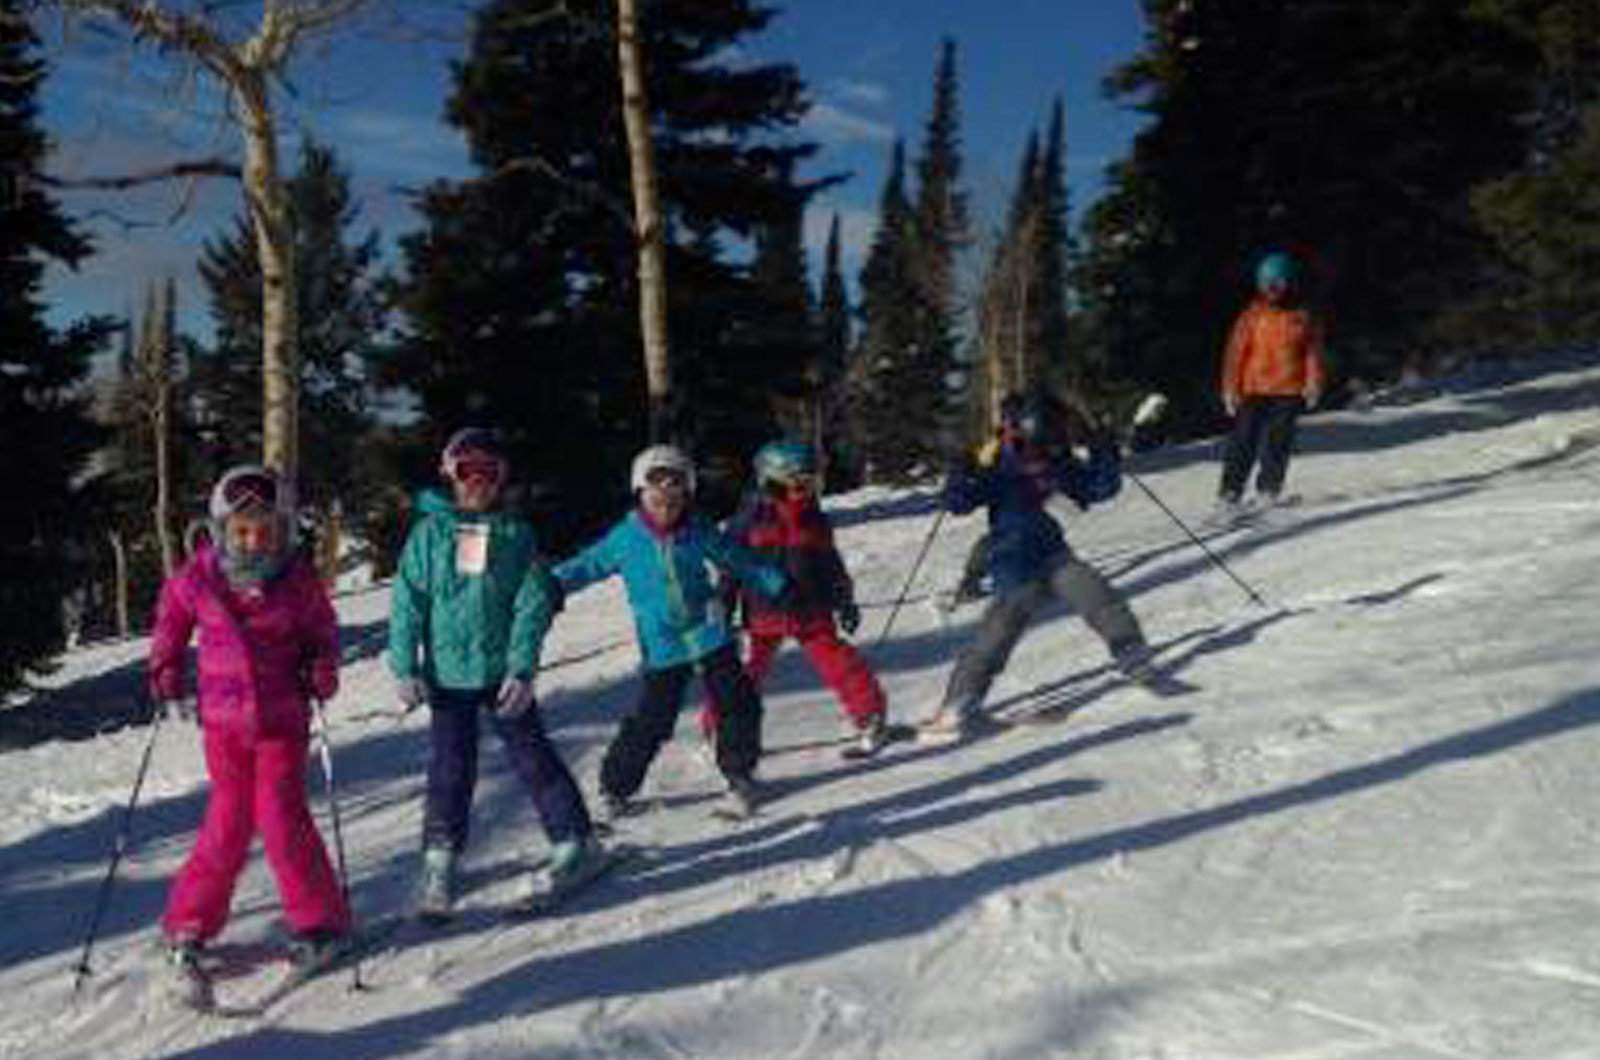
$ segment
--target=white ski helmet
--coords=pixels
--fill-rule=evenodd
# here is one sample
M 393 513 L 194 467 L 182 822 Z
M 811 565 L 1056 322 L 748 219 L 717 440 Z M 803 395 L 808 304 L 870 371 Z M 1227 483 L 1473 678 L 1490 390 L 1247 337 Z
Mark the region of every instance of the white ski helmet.
M 212 521 L 219 524 L 231 514 L 249 508 L 256 508 L 276 514 L 288 524 L 293 524 L 295 507 L 292 487 L 276 471 L 256 465 L 237 465 L 224 473 L 218 480 L 211 491 L 208 512 Z
M 472 452 L 480 453 L 500 463 L 500 474 L 503 479 L 510 468 L 503 437 L 494 429 L 479 427 L 464 427 L 453 433 L 442 450 L 440 461 L 440 473 L 446 480 L 455 481 L 458 477 L 458 466 L 465 455 Z
M 635 494 L 644 488 L 651 473 L 658 470 L 672 470 L 684 476 L 688 491 L 692 496 L 696 487 L 696 478 L 694 464 L 685 453 L 674 446 L 662 444 L 650 446 L 638 454 L 633 461 L 631 473 L 631 488 Z
M 248 580 L 260 580 L 275 575 L 289 559 L 297 545 L 298 532 L 293 486 L 275 471 L 256 465 L 237 465 L 223 474 L 212 488 L 208 507 L 210 540 L 222 557 L 223 568 L 231 578 L 242 577 Z M 260 511 L 275 516 L 279 529 L 278 547 L 274 556 L 252 559 L 234 555 L 230 552 L 225 524 L 229 516 L 245 510 Z

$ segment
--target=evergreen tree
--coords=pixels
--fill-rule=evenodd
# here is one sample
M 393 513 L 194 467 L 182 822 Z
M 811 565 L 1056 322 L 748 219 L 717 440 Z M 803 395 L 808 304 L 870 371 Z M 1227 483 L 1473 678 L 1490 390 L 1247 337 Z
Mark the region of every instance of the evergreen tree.
M 1300 5 L 1267 0 L 1146 0 L 1149 45 L 1108 82 L 1115 95 L 1135 97 L 1152 118 L 1090 217 L 1085 296 L 1095 301 L 1093 319 L 1113 370 L 1173 396 L 1177 418 L 1198 427 L 1216 415 L 1215 369 L 1229 321 L 1248 295 L 1251 264 L 1268 249 L 1294 251 L 1308 270 L 1305 292 L 1329 319 L 1336 368 L 1344 374 L 1390 374 L 1396 351 L 1424 351 L 1438 346 L 1440 316 L 1471 289 L 1491 249 L 1470 215 L 1472 187 L 1516 165 L 1526 135 L 1518 123 L 1527 106 L 1531 51 L 1510 34 L 1476 16 L 1458 0 L 1324 0 Z
M 1038 290 L 1030 317 L 1030 347 L 1039 352 L 1039 383 L 1077 392 L 1083 388 L 1084 374 L 1082 366 L 1073 362 L 1069 326 L 1069 263 L 1073 254 L 1069 200 L 1066 179 L 1066 142 L 1064 105 L 1058 97 L 1053 106 L 1034 191 L 1037 220 L 1033 251 Z
M 545 541 L 560 548 L 613 514 L 626 489 L 628 460 L 648 438 L 626 150 L 611 20 L 602 0 L 496 0 L 479 9 L 468 59 L 459 67 L 447 116 L 468 138 L 479 176 L 431 188 L 423 203 L 427 228 L 404 244 L 409 272 L 403 295 L 409 330 L 389 377 L 416 390 L 435 436 L 466 420 L 491 422 L 509 431 L 519 472 L 534 485 Z M 792 174 L 811 146 L 778 140 L 803 113 L 802 84 L 788 64 L 730 67 L 726 60 L 739 41 L 767 25 L 772 13 L 745 0 L 663 0 L 645 9 L 642 36 L 666 230 L 675 435 L 705 462 L 741 473 L 751 451 L 778 429 L 769 392 L 799 393 L 806 365 L 755 342 L 771 307 L 742 248 L 761 235 L 773 259 L 806 194 Z
M 302 417 L 299 498 L 304 507 L 322 509 L 338 498 L 351 511 L 364 511 L 373 502 L 373 469 L 363 461 L 372 451 L 358 444 L 370 427 L 369 368 L 381 355 L 387 312 L 377 271 L 380 248 L 376 233 L 354 234 L 360 210 L 351 197 L 349 177 L 330 148 L 308 141 L 302 144 L 300 168 L 286 187 L 295 226 L 296 279 L 299 286 Z M 261 452 L 261 285 L 254 237 L 248 217 L 239 216 L 228 235 L 206 242 L 199 265 L 215 327 L 215 343 L 194 360 L 194 389 L 202 450 L 210 457 L 199 477 L 209 480 L 233 463 L 259 461 Z
M 1027 139 L 1003 227 L 996 237 L 982 285 L 977 312 L 977 330 L 973 385 L 968 388 L 972 404 L 968 434 L 979 439 L 992 431 L 1003 395 L 1040 380 L 1039 328 L 1035 324 L 1040 297 L 1037 254 L 1041 171 L 1037 133 L 1031 133 Z
M 958 368 L 958 296 L 956 278 L 958 256 L 970 241 L 970 222 L 966 195 L 962 188 L 959 122 L 959 96 L 955 42 L 944 40 L 935 73 L 933 101 L 917 166 L 919 181 L 914 214 L 916 272 L 921 289 L 915 365 L 907 365 L 906 413 L 934 430 L 912 456 L 935 461 L 950 447 L 947 432 L 951 398 L 951 378 Z
M 43 192 L 38 175 L 48 145 L 38 125 L 37 93 L 47 70 L 20 0 L 0 0 L 0 336 L 0 453 L 0 585 L 0 696 L 21 686 L 29 674 L 42 671 L 65 642 L 64 603 L 82 579 L 81 560 L 94 545 L 85 488 L 85 467 L 99 441 L 82 387 L 92 357 L 105 346 L 109 322 L 85 319 L 60 333 L 45 324 L 39 294 L 47 261 L 73 266 L 90 254 L 90 245 Z
M 836 490 L 849 489 L 859 484 L 859 465 L 848 445 L 848 427 L 845 413 L 847 397 L 846 385 L 852 339 L 851 307 L 842 269 L 840 219 L 836 213 L 831 220 L 824 258 L 824 267 L 817 309 L 823 444 L 820 451 L 828 487 Z
M 1501 267 L 1479 301 L 1463 316 L 1462 329 L 1503 347 L 1548 347 L 1591 340 L 1600 335 L 1600 194 L 1595 159 L 1600 156 L 1600 7 L 1588 0 L 1549 0 L 1533 3 L 1493 0 L 1486 6 L 1512 31 L 1538 48 L 1542 61 L 1532 125 L 1534 138 L 1521 170 L 1476 190 L 1476 214 L 1502 253 Z
M 775 400 L 780 427 L 787 436 L 816 442 L 821 428 L 821 367 L 819 346 L 812 325 L 812 309 L 803 231 L 805 192 L 797 187 L 791 201 L 771 220 L 757 227 L 751 276 L 754 286 L 754 296 L 767 306 L 765 312 L 751 322 L 749 347 L 759 356 L 770 357 L 787 369 L 776 379 Z
M 915 219 L 905 191 L 904 145 L 896 141 L 879 203 L 878 225 L 860 277 L 862 330 L 849 381 L 850 442 L 863 461 L 863 472 L 870 481 L 891 481 L 905 477 L 917 467 L 920 458 L 934 451 L 935 399 L 922 372 L 927 359 L 921 356 L 925 317 L 918 269 Z
M 981 436 L 991 431 L 1003 394 L 1019 389 L 1080 390 L 1083 384 L 1083 368 L 1068 361 L 1068 258 L 1071 247 L 1065 181 L 1064 117 L 1060 101 L 1056 101 L 1043 149 L 1035 132 L 1027 140 L 1002 231 L 998 235 L 981 288 L 975 361 L 977 376 L 971 395 L 974 406 L 969 427 Z

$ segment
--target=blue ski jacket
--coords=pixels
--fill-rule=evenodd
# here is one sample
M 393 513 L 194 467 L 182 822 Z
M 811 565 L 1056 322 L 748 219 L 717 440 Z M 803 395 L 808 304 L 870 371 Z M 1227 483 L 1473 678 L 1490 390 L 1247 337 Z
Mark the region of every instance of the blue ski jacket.
M 599 539 L 555 567 L 554 574 L 567 594 L 619 573 L 627 590 L 645 670 L 660 670 L 695 662 L 733 642 L 727 613 L 707 568 L 712 565 L 773 600 L 784 593 L 788 581 L 782 570 L 767 563 L 702 517 L 691 513 L 670 530 L 656 529 L 635 509 Z
M 1121 486 L 1120 457 L 1114 445 L 1093 448 L 1087 461 L 1080 461 L 1065 449 L 1050 453 L 1001 447 L 990 466 L 963 467 L 950 475 L 942 497 L 945 509 L 960 516 L 986 505 L 990 529 L 987 564 L 997 593 L 1019 587 L 1043 574 L 1067 547 L 1060 524 L 1044 509 L 1049 496 L 1058 489 L 1083 509 L 1117 495 Z

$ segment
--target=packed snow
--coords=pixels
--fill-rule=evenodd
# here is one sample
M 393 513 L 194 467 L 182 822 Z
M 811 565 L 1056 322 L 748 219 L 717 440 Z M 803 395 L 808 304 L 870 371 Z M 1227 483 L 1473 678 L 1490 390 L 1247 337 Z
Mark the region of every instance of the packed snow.
M 158 991 L 157 918 L 204 801 L 196 732 L 176 721 L 18 747 L 0 757 L 1 1058 L 364 1060 L 371 1058 L 1046 1058 L 1130 1060 L 1592 1060 L 1600 1051 L 1600 355 L 1469 377 L 1306 420 L 1289 484 L 1302 501 L 1244 528 L 1203 534 L 1207 547 L 1263 599 L 1257 605 L 1144 492 L 1198 528 L 1216 487 L 1217 446 L 1199 443 L 1140 456 L 1120 497 L 1088 513 L 1062 512 L 1073 546 L 1128 592 L 1164 667 L 1195 690 L 1169 699 L 1114 681 L 1098 641 L 1070 613 L 1049 613 L 1028 633 L 990 698 L 1000 716 L 1049 715 L 955 747 L 901 742 L 866 764 L 840 760 L 841 713 L 796 651 L 785 655 L 768 690 L 764 775 L 779 793 L 757 820 L 732 826 L 707 814 L 721 787 L 689 717 L 646 783 L 655 808 L 617 830 L 639 855 L 555 917 L 511 924 L 494 915 L 544 846 L 532 812 L 487 742 L 463 913 L 444 930 L 406 929 L 364 964 L 311 984 L 259 1019 L 229 1020 L 173 1009 Z M 388 591 L 381 584 L 338 597 L 349 657 L 329 718 L 354 903 L 369 918 L 403 908 L 416 868 L 425 719 L 398 714 L 381 659 Z M 939 612 L 983 518 L 945 519 L 899 613 L 893 607 L 936 515 L 931 491 L 866 490 L 829 501 L 867 613 L 860 639 L 903 721 L 929 714 L 979 607 Z M 591 796 L 600 752 L 636 688 L 636 656 L 620 589 L 609 585 L 574 597 L 547 642 L 540 688 L 548 723 Z M 136 679 L 143 643 L 78 649 L 43 694 L 61 711 L 93 711 Z M 140 757 L 153 739 L 152 765 L 83 989 L 73 994 L 74 970 Z M 224 945 L 246 952 L 278 934 L 275 894 L 258 853 L 241 882 Z M 271 976 L 259 971 L 217 987 L 242 998 Z

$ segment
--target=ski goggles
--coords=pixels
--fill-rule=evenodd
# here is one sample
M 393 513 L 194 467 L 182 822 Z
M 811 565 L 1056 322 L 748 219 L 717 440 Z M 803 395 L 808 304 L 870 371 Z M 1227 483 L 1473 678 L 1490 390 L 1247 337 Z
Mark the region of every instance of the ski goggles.
M 279 498 L 279 486 L 276 478 L 266 473 L 249 472 L 230 477 L 223 482 L 221 492 L 222 498 L 229 511 L 241 511 L 251 509 L 271 511 L 277 509 Z
M 450 478 L 455 482 L 487 485 L 499 484 L 505 473 L 504 462 L 494 457 L 475 455 L 468 455 L 453 459 L 448 470 Z
M 817 485 L 817 478 L 815 474 L 804 472 L 793 473 L 768 477 L 766 484 L 769 491 L 776 494 L 808 492 L 815 492 Z
M 687 492 L 689 480 L 687 474 L 680 469 L 668 467 L 657 467 L 649 470 L 644 477 L 645 483 L 652 488 L 667 492 Z

